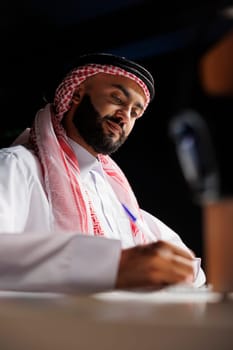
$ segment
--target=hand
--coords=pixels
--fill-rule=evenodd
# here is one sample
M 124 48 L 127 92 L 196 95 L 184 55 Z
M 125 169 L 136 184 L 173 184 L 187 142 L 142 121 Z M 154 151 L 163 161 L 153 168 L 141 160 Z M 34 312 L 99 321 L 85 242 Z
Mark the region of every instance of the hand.
M 116 283 L 116 289 L 139 288 L 161 288 L 167 285 L 184 282 L 191 283 L 194 278 L 194 267 L 193 260 L 195 256 L 191 251 L 176 246 L 170 243 L 163 241 L 159 241 L 150 244 L 137 246 L 129 249 L 122 250 L 118 273 Z

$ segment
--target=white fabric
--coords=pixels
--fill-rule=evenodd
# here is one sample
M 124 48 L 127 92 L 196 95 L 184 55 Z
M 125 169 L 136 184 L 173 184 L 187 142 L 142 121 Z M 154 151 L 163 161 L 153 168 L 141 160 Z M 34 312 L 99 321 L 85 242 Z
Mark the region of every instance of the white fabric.
M 122 207 L 121 203 L 120 203 L 105 177 L 101 162 L 100 162 L 82 147 L 70 139 L 69 142 L 79 160 L 80 172 L 82 180 L 91 199 L 97 215 L 106 237 L 111 238 L 120 239 L 122 243 L 122 247 L 125 248 L 135 245 L 133 238 L 129 219 Z
M 52 287 L 53 291 L 62 290 L 62 281 L 78 291 L 97 289 L 113 288 L 116 276 L 121 246 L 128 247 L 134 244 L 126 233 L 130 231 L 129 221 L 110 188 L 106 186 L 103 192 L 104 178 L 99 164 L 90 159 L 90 169 L 85 168 L 85 163 L 81 167 L 81 172 L 88 189 L 91 193 L 97 214 L 107 231 L 107 237 L 112 239 L 66 233 L 56 234 L 50 231 L 47 196 L 44 191 L 40 165 L 36 157 L 22 145 L 0 150 L 0 233 L 0 284 L 0 289 L 12 289 L 14 279 L 19 278 L 18 289 L 32 289 L 37 280 L 45 290 Z M 142 210 L 142 214 L 146 222 L 155 234 L 155 240 L 164 239 L 185 247 L 179 236 L 162 222 L 150 214 Z M 205 281 L 204 273 L 201 269 L 194 286 L 201 286 Z M 8 269 L 4 268 L 11 260 L 12 272 L 17 271 L 15 275 L 10 274 Z M 72 144 L 74 151 L 80 155 L 84 151 Z M 108 203 L 113 200 L 117 206 L 111 204 L 111 211 Z M 114 217 L 120 217 L 119 222 L 115 222 Z M 98 248 L 95 252 L 95 243 Z M 81 251 L 86 253 L 80 255 Z M 13 252 L 9 256 L 8 252 Z
M 118 263 L 121 249 L 120 242 L 117 240 L 104 239 L 100 237 L 86 236 L 73 233 L 59 234 L 50 234 L 44 230 L 39 232 L 15 234 L 0 234 L 0 290 L 36 291 L 47 292 L 71 293 L 80 292 L 96 292 L 113 289 L 116 277 Z

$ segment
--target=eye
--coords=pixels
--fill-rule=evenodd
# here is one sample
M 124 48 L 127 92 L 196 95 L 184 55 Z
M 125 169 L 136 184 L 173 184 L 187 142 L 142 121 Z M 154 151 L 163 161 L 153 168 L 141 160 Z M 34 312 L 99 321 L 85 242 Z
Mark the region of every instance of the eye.
M 135 118 L 136 119 L 140 117 L 141 111 L 137 109 L 133 109 L 131 112 L 132 119 L 133 118 Z
M 112 98 L 114 102 L 114 103 L 118 104 L 122 104 L 123 103 L 123 99 L 122 101 L 121 97 L 119 97 L 119 95 L 114 94 L 113 93 Z

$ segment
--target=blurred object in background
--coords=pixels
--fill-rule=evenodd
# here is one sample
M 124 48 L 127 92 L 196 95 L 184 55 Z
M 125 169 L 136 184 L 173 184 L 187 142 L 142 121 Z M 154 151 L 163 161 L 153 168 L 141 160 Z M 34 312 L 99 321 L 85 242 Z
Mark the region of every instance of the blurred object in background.
M 184 176 L 191 190 L 194 201 L 201 205 L 207 202 L 218 200 L 220 196 L 219 179 L 219 173 L 214 150 L 207 126 L 203 119 L 196 111 L 190 110 L 185 110 L 173 118 L 170 123 L 169 128 L 170 128 L 169 132 L 175 144 L 178 158 Z
M 202 91 L 202 109 L 205 121 L 200 119 L 199 114 L 188 111 L 175 117 L 170 124 L 170 133 L 176 145 L 177 155 L 184 175 L 193 193 L 195 200 L 197 197 L 203 211 L 203 234 L 205 262 L 208 283 L 212 286 L 214 291 L 225 293 L 233 292 L 233 256 L 232 252 L 233 242 L 233 173 L 232 164 L 233 136 L 231 119 L 233 114 L 233 30 L 228 32 L 201 57 L 198 66 L 199 80 Z M 213 147 L 209 146 L 213 143 Z

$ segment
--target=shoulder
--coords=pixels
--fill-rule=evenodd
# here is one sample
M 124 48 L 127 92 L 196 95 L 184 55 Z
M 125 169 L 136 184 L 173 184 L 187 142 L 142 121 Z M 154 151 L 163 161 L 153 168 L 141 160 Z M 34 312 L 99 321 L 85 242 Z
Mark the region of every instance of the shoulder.
M 23 171 L 38 171 L 41 167 L 38 159 L 32 150 L 29 149 L 22 145 L 16 145 L 18 146 L 13 146 L 5 148 L 0 149 L 0 166 L 8 167 L 10 168 L 14 167 Z
M 16 146 L 12 146 L 0 149 L 0 155 L 1 159 L 18 160 L 23 160 L 27 161 L 30 157 L 30 159 L 35 158 L 35 156 L 33 152 L 24 146 L 22 145 L 18 145 Z

